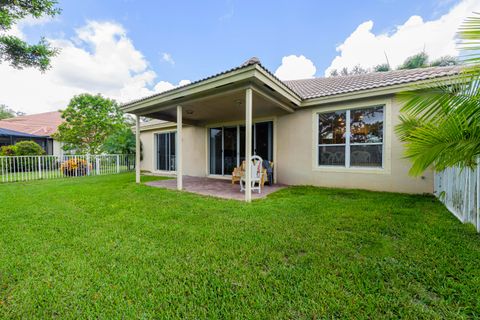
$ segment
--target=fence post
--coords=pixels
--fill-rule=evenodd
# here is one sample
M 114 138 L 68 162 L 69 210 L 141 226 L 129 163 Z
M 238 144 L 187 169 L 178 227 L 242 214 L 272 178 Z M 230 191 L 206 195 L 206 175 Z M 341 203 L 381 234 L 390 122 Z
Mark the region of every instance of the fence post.
M 98 156 L 99 155 L 95 155 L 96 163 L 96 174 L 99 175 L 100 175 L 100 162 Z
M 38 166 L 39 175 L 39 179 L 42 179 L 42 175 L 41 160 L 41 156 L 37 156 Z
M 87 169 L 87 176 L 90 176 L 90 154 L 88 154 L 86 155 Z
M 118 154 L 116 156 L 116 163 L 117 169 L 117 173 L 120 173 L 120 162 L 119 164 L 120 158 Z
M 476 226 L 477 232 L 480 232 L 480 169 L 477 165 L 476 172 L 476 190 L 477 194 L 475 198 L 476 200 L 475 209 L 476 207 L 476 220 L 477 224 Z
M 2 169 L 1 172 L 2 178 L 2 182 L 6 181 L 5 180 L 4 163 L 4 158 L 2 157 L 0 157 L 0 164 Z

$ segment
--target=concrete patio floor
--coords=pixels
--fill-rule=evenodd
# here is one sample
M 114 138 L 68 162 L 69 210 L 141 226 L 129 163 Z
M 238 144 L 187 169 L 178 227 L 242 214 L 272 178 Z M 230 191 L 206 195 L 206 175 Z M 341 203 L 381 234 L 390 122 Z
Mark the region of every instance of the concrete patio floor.
M 240 192 L 240 187 L 238 183 L 232 185 L 230 180 L 208 178 L 203 177 L 183 176 L 183 190 L 189 192 L 207 196 L 210 196 L 227 199 L 244 200 L 244 192 Z M 272 186 L 265 185 L 260 194 L 256 191 L 252 191 L 252 199 L 261 199 L 274 192 L 286 187 L 286 185 L 276 184 Z M 145 185 L 176 190 L 176 179 L 171 179 L 167 180 L 163 180 L 147 182 Z

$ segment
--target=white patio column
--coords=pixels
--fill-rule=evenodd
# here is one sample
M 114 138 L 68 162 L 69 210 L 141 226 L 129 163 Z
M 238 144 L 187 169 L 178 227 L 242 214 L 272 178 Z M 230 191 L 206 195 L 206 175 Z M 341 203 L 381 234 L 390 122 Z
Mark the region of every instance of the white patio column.
M 182 106 L 178 105 L 180 106 L 177 106 L 177 123 L 176 146 L 176 161 L 177 183 L 177 190 L 182 190 L 183 186 L 183 174 L 182 161 L 183 163 L 182 154 Z
M 136 179 L 136 183 L 139 184 L 140 182 L 140 167 L 141 151 L 140 130 L 140 117 L 137 115 L 135 116 L 136 120 L 136 139 L 135 160 L 135 165 Z
M 251 168 L 252 146 L 252 88 L 246 89 L 245 104 L 246 113 L 245 126 L 245 149 L 246 147 L 245 154 L 246 163 L 245 170 L 245 202 L 251 202 Z

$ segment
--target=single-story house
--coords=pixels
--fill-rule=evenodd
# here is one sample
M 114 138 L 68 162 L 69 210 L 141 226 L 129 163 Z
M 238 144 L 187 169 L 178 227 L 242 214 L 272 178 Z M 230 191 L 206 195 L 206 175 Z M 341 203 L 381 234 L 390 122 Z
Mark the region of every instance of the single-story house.
M 60 112 L 56 111 L 50 112 L 28 115 L 0 120 L 0 131 L 2 130 L 6 132 L 10 131 L 18 133 L 14 134 L 9 137 L 5 135 L 0 140 L 0 145 L 10 145 L 20 141 L 29 140 L 36 142 L 44 149 L 47 155 L 60 155 L 63 153 L 62 149 L 62 145 L 59 141 L 55 141 L 52 136 L 57 130 L 58 126 L 63 122 Z
M 2 146 L 13 145 L 21 141 L 33 141 L 40 145 L 46 151 L 52 143 L 51 139 L 40 136 L 30 134 L 11 130 L 7 129 L 0 128 L 0 147 Z
M 276 182 L 291 185 L 307 185 L 413 193 L 433 193 L 433 172 L 427 172 L 420 178 L 409 176 L 410 161 L 404 158 L 402 145 L 393 128 L 398 124 L 401 105 L 395 94 L 405 90 L 411 90 L 413 85 L 426 83 L 456 75 L 460 72 L 460 67 L 439 67 L 372 73 L 361 75 L 282 81 L 262 66 L 258 59 L 252 58 L 240 66 L 174 89 L 124 104 L 121 109 L 137 116 L 137 140 L 143 143 L 143 159 L 137 169 L 137 182 L 139 181 L 140 169 L 163 174 L 169 173 L 177 175 L 177 187 L 182 190 L 182 175 L 223 178 L 230 176 L 234 167 L 255 154 L 274 162 L 274 178 Z M 159 119 L 140 124 L 139 116 Z M 140 143 L 137 143 L 137 163 L 140 163 Z M 250 202 L 252 192 L 247 188 L 245 199 Z

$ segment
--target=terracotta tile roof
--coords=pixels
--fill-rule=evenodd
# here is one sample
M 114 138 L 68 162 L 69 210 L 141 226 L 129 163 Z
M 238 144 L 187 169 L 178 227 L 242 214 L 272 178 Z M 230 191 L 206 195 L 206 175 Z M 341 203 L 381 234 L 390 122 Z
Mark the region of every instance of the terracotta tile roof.
M 271 72 L 263 66 L 258 58 L 254 57 L 249 59 L 239 66 L 193 82 L 184 86 L 178 87 L 159 93 L 131 101 L 124 103 L 123 107 L 154 97 L 208 80 L 256 64 L 271 75 L 282 85 L 286 87 L 303 100 L 314 98 L 324 97 L 339 94 L 403 84 L 453 75 L 459 74 L 462 66 L 444 67 L 435 67 L 405 70 L 397 70 L 385 72 L 377 72 L 360 75 L 329 77 L 282 81 Z
M 318 78 L 296 80 L 284 81 L 284 83 L 304 99 L 323 97 L 352 92 L 389 86 L 442 77 L 459 74 L 461 66 L 454 66 L 452 67 L 435 67 L 405 70 L 399 70 L 384 72 L 377 72 L 359 75 Z
M 24 133 L 40 136 L 50 136 L 57 131 L 58 126 L 63 122 L 60 111 L 55 111 L 53 112 L 49 112 L 37 114 L 21 116 L 18 117 L 0 120 L 0 128 L 7 129 Z

